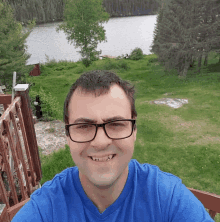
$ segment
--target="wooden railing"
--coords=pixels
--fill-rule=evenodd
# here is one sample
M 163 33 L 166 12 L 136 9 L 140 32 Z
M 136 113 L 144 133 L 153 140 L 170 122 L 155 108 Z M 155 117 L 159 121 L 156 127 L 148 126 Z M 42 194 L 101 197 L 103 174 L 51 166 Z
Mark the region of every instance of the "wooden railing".
M 198 190 L 191 188 L 186 187 L 201 201 L 201 202 L 204 206 L 206 208 L 209 210 L 209 215 L 212 217 L 213 221 L 217 213 L 220 213 L 220 195 L 215 195 L 217 194 L 210 193 L 203 191 Z
M 3 114 L 0 118 L 0 166 L 1 170 L 0 181 L 0 202 L 4 202 L 5 207 L 0 217 L 0 221 L 9 222 L 25 203 L 29 201 L 31 195 L 38 187 L 42 176 L 41 167 L 37 143 L 33 119 L 28 92 L 29 84 L 17 84 L 14 89 L 16 93 L 13 101 L 11 101 L 12 95 L 0 95 L 0 104 L 3 104 L 5 110 Z M 13 160 L 11 165 L 10 159 L 10 155 Z

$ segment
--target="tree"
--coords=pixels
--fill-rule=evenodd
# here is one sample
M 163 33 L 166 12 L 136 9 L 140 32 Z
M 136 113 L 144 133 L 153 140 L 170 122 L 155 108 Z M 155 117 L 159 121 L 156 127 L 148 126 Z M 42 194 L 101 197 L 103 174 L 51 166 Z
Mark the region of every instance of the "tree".
M 207 66 L 208 62 L 208 55 L 211 50 L 212 52 L 214 48 L 219 50 L 219 44 L 220 36 L 218 30 L 219 24 L 219 20 L 216 15 L 218 15 L 220 10 L 220 4 L 216 3 L 216 0 L 212 0 L 208 1 L 203 0 L 200 8 L 201 8 L 199 19 L 199 24 L 197 27 L 197 34 L 198 32 L 196 50 L 199 51 L 198 62 L 198 72 L 200 72 L 202 58 L 203 54 L 205 56 L 204 65 Z
M 4 1 L 0 0 L 0 25 L 1 23 L 0 30 L 0 79 L 4 80 L 3 84 L 7 86 L 12 85 L 13 75 L 13 71 L 16 71 L 18 75 L 17 83 L 19 83 L 25 75 L 27 73 L 28 69 L 26 65 L 26 61 L 31 57 L 25 51 L 26 48 L 25 41 L 35 24 L 35 21 L 29 22 L 26 32 L 22 32 L 22 25 L 14 19 L 13 11 L 9 4 Z
M 63 30 L 67 35 L 67 40 L 72 43 L 77 47 L 81 47 L 81 51 L 78 51 L 81 53 L 82 57 L 91 60 L 95 57 L 97 58 L 97 55 L 101 54 L 101 49 L 100 51 L 96 51 L 97 46 L 98 42 L 102 42 L 102 41 L 106 40 L 105 31 L 103 27 L 98 24 L 103 23 L 109 21 L 109 14 L 105 12 L 102 6 L 102 0 L 66 0 L 65 8 L 64 13 L 64 23 L 59 26 L 56 30 L 57 31 Z
M 157 26 L 155 30 L 154 37 L 153 45 L 151 47 L 151 52 L 155 53 L 158 57 L 158 61 L 164 65 L 166 69 L 171 70 L 169 69 L 177 68 L 180 76 L 182 73 L 185 69 L 185 63 L 188 62 L 190 56 L 189 45 L 189 39 L 188 41 L 189 36 L 187 33 L 187 29 L 189 28 L 188 15 L 190 13 L 190 9 L 186 12 L 187 5 L 190 2 L 185 1 L 184 4 L 178 0 L 172 0 L 161 9 L 159 15 L 158 14 Z
M 162 18 L 159 14 L 160 20 L 160 24 L 157 24 L 157 28 L 155 30 L 155 34 L 153 44 L 150 51 L 158 55 L 158 60 L 164 64 L 166 69 L 171 69 L 176 68 L 180 76 L 186 77 L 189 66 L 193 64 L 197 58 L 201 60 L 204 51 L 206 52 L 206 56 L 210 49 L 211 36 L 214 36 L 214 26 L 209 28 L 210 24 L 202 23 L 201 20 L 207 19 L 211 14 L 212 16 L 211 9 L 215 7 L 214 0 L 210 0 L 214 3 L 208 7 L 209 1 L 205 5 L 205 0 L 171 0 L 167 6 L 166 5 L 166 10 L 162 10 Z M 199 34 L 204 34 L 202 39 Z
M 207 47 L 209 51 L 215 51 L 219 56 L 220 54 L 220 3 L 214 0 L 210 2 L 207 8 L 207 10 L 209 10 L 209 12 L 205 14 L 207 14 L 210 15 L 205 18 L 204 17 L 203 23 L 205 23 L 207 27 L 206 32 L 207 30 L 205 37 L 207 41 L 207 45 L 205 49 L 205 53 L 207 51 Z M 204 65 L 207 65 L 207 60 L 205 57 Z M 204 37 L 204 34 L 203 35 Z

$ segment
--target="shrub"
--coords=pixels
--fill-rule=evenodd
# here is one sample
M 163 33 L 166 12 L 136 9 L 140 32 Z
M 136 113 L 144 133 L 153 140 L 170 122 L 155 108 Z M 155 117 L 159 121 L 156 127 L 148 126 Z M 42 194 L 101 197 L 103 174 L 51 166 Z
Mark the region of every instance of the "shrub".
M 138 48 L 136 48 L 130 53 L 132 54 L 128 57 L 132 60 L 138 60 L 143 59 L 143 54 L 144 56 L 142 49 Z
M 123 59 L 123 55 L 119 56 L 118 57 L 117 55 L 116 60 L 120 60 Z
M 90 53 L 90 59 L 91 61 L 95 61 L 99 60 L 99 56 L 101 52 L 97 51 L 94 51 Z
M 92 63 L 92 61 L 86 58 L 84 58 L 82 59 L 82 63 L 83 63 L 85 67 L 89 67 Z
M 131 68 L 130 67 L 125 60 L 121 60 L 118 62 L 115 61 L 108 58 L 106 58 L 107 62 L 107 63 L 104 64 L 103 68 L 106 70 L 121 69 L 127 70 Z
M 46 64 L 48 68 L 49 67 L 53 67 L 55 64 L 59 63 L 54 59 L 50 60 L 48 55 L 45 54 L 46 60 L 45 66 Z
M 148 59 L 148 62 L 151 63 L 158 62 L 158 58 L 152 58 Z
M 104 64 L 104 69 L 109 70 L 116 69 L 120 68 L 119 65 L 108 58 L 104 59 L 108 62 Z
M 125 60 L 121 60 L 118 64 L 119 64 L 119 67 L 125 70 L 131 69 L 130 68 L 130 67 Z
M 121 56 L 116 57 L 116 60 L 127 59 L 129 59 L 130 58 L 128 54 L 124 55 L 123 53 Z
M 81 66 L 80 66 L 76 68 L 75 71 L 76 74 L 80 74 L 83 73 L 85 68 L 84 68 Z
M 59 107 L 58 103 L 55 98 L 52 97 L 51 93 L 45 93 L 41 86 L 39 92 L 34 91 L 30 91 L 29 94 L 29 95 L 31 98 L 31 107 L 33 111 L 35 111 L 35 107 L 33 103 L 35 101 L 36 95 L 39 95 L 41 103 L 41 107 L 42 113 L 43 115 L 42 120 L 46 121 L 55 120 L 53 119 L 58 119 L 59 111 L 58 107 Z

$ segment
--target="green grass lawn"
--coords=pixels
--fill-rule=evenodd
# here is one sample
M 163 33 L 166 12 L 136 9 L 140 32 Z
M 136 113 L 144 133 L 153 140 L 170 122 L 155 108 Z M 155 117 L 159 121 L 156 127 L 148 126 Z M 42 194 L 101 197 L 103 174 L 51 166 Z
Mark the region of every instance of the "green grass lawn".
M 124 60 L 125 67 L 129 66 L 130 69 L 117 68 L 117 64 L 121 64 L 123 62 L 115 59 L 95 61 L 90 67 L 85 68 L 81 62 L 74 63 L 65 61 L 57 63 L 51 62 L 41 66 L 41 75 L 36 77 L 28 77 L 29 82 L 35 83 L 35 86 L 30 86 L 30 91 L 38 91 L 41 86 L 46 93 L 51 93 L 52 97 L 57 100 L 58 114 L 56 118 L 63 121 L 63 104 L 70 87 L 83 72 L 98 69 L 113 69 L 123 79 L 128 80 L 135 85 L 137 92 L 136 94 L 137 126 L 138 131 L 133 158 L 137 160 L 141 163 L 149 163 L 157 166 L 163 171 L 171 173 L 181 178 L 183 183 L 188 187 L 213 193 L 220 195 L 220 119 L 219 111 L 220 109 L 220 65 L 218 62 L 218 58 L 214 58 L 214 53 L 210 54 L 207 67 L 202 66 L 201 74 L 195 74 L 196 67 L 188 72 L 186 79 L 179 79 L 177 71 L 173 70 L 169 72 L 156 62 L 150 62 L 149 59 L 157 57 L 154 55 L 145 55 L 143 59 L 138 61 Z M 74 166 L 67 144 L 66 149 L 62 149 L 48 156 L 40 154 L 43 176 L 40 184 L 52 179 L 55 175 L 68 167 Z M 188 103 L 177 109 L 164 105 L 152 104 L 149 102 L 161 98 L 173 98 L 188 99 Z M 220 222 L 220 217 L 218 214 L 214 220 Z M 170 92 L 169 96 L 163 95 Z

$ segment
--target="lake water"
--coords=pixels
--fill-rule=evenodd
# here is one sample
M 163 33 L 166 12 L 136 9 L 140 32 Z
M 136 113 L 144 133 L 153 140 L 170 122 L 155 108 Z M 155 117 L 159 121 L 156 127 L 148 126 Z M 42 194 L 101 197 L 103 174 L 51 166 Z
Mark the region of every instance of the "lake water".
M 156 23 L 157 15 L 148 15 L 144 16 L 134 16 L 130 17 L 110 18 L 108 22 L 103 24 L 103 26 L 106 31 L 107 42 L 98 43 L 97 50 L 103 50 L 101 55 L 105 55 L 118 56 L 124 54 L 130 54 L 132 50 L 138 47 L 142 49 L 144 54 L 151 54 L 150 50 L 150 46 L 153 41 L 153 33 Z M 31 54 L 31 56 L 27 62 L 27 65 L 46 62 L 46 58 L 45 54 L 49 56 L 49 59 L 74 61 L 75 62 L 82 58 L 79 52 L 80 48 L 75 48 L 73 44 L 68 43 L 65 33 L 62 31 L 56 32 L 56 27 L 63 22 L 58 22 L 56 23 L 48 23 L 36 26 L 26 40 L 26 44 L 28 47 L 27 52 Z

